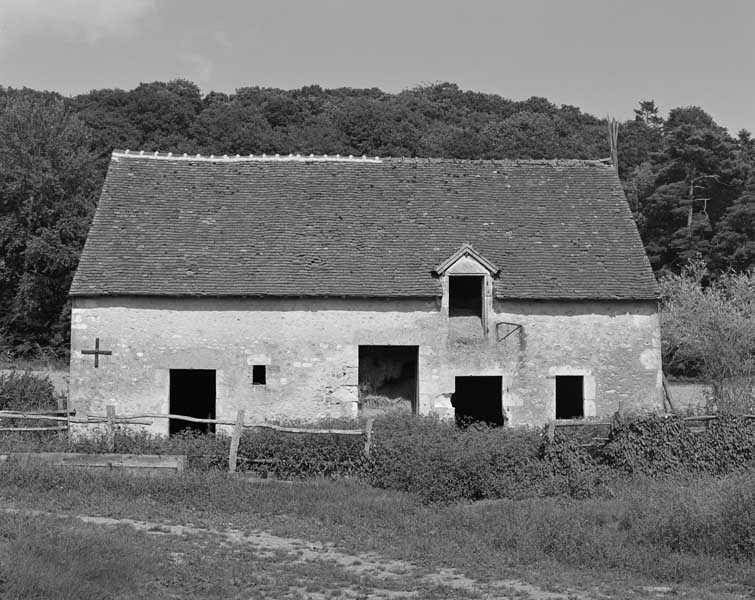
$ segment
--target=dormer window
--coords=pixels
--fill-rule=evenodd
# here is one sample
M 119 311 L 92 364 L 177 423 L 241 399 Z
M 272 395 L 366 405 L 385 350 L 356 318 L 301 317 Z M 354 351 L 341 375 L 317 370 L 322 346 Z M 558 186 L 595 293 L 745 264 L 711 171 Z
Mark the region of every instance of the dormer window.
M 443 293 L 441 309 L 450 318 L 454 320 L 455 326 L 468 323 L 469 319 L 464 319 L 460 317 L 478 317 L 482 333 L 487 337 L 487 317 L 492 308 L 492 300 L 493 280 L 498 277 L 500 270 L 492 263 L 486 259 L 469 244 L 464 244 L 433 271 L 433 275 L 443 280 Z M 462 329 L 472 331 L 465 325 Z
M 482 319 L 483 313 L 484 277 L 480 275 L 449 275 L 448 296 L 449 317 L 470 316 L 476 316 Z

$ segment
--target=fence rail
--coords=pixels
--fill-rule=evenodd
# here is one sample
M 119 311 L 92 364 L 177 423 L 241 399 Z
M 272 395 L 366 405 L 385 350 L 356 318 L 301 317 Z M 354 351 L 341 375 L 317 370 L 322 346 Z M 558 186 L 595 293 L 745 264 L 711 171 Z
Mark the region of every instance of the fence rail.
M 0 432 L 67 432 L 69 428 L 70 416 L 76 414 L 76 410 L 46 410 L 44 411 L 0 411 L 0 420 L 5 419 L 60 422 L 64 422 L 66 425 L 19 427 L 0 427 Z
M 106 441 L 109 451 L 114 451 L 115 431 L 116 425 L 128 424 L 152 425 L 154 420 L 167 419 L 194 423 L 233 426 L 229 454 L 229 472 L 236 472 L 239 440 L 244 429 L 269 429 L 284 433 L 298 434 L 365 436 L 364 454 L 369 457 L 372 445 L 372 432 L 374 419 L 368 419 L 364 429 L 313 429 L 282 426 L 264 423 L 249 423 L 245 421 L 245 411 L 238 410 L 235 421 L 216 419 L 205 419 L 173 414 L 152 414 L 118 415 L 114 406 L 106 406 L 106 415 L 84 415 L 77 417 L 76 410 L 38 411 L 0 411 L 0 421 L 4 419 L 65 422 L 65 425 L 32 427 L 0 427 L 0 432 L 69 432 L 71 424 L 84 425 L 105 425 Z

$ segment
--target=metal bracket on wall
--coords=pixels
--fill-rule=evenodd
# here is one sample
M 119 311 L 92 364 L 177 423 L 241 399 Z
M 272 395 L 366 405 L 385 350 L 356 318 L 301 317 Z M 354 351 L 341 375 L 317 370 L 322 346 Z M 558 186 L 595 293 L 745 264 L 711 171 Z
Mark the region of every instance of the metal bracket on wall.
M 496 333 L 497 341 L 500 342 L 504 340 L 510 336 L 517 331 L 523 329 L 523 326 L 521 324 L 505 322 L 498 322 L 496 325 Z M 510 328 L 504 334 L 503 332 L 504 326 Z

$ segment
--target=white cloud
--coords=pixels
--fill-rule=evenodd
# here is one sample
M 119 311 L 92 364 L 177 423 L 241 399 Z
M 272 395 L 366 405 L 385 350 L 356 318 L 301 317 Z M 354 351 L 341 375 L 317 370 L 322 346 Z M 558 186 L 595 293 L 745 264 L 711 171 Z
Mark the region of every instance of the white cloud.
M 61 34 L 70 38 L 82 38 L 93 45 L 100 40 L 114 37 L 123 38 L 133 35 L 141 22 L 155 10 L 155 0 L 0 0 L 0 46 L 22 40 L 27 34 L 42 33 Z

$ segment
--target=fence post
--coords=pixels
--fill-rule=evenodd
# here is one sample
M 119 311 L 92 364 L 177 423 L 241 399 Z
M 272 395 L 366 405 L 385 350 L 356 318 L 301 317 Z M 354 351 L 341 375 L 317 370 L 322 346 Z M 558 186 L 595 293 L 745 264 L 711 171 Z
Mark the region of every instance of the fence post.
M 236 472 L 238 447 L 243 428 L 245 412 L 244 410 L 238 410 L 230 444 L 229 461 L 229 472 Z
M 113 452 L 115 448 L 115 429 L 116 411 L 115 406 L 109 404 L 106 408 L 107 421 L 106 426 L 106 443 L 109 452 Z
M 364 453 L 367 458 L 370 457 L 372 441 L 372 432 L 373 428 L 374 418 L 371 417 L 367 420 L 365 432 L 366 436 L 364 448 Z
M 550 420 L 548 424 L 547 431 L 547 437 L 548 441 L 552 443 L 554 441 L 555 431 L 555 426 L 556 424 L 554 420 Z

